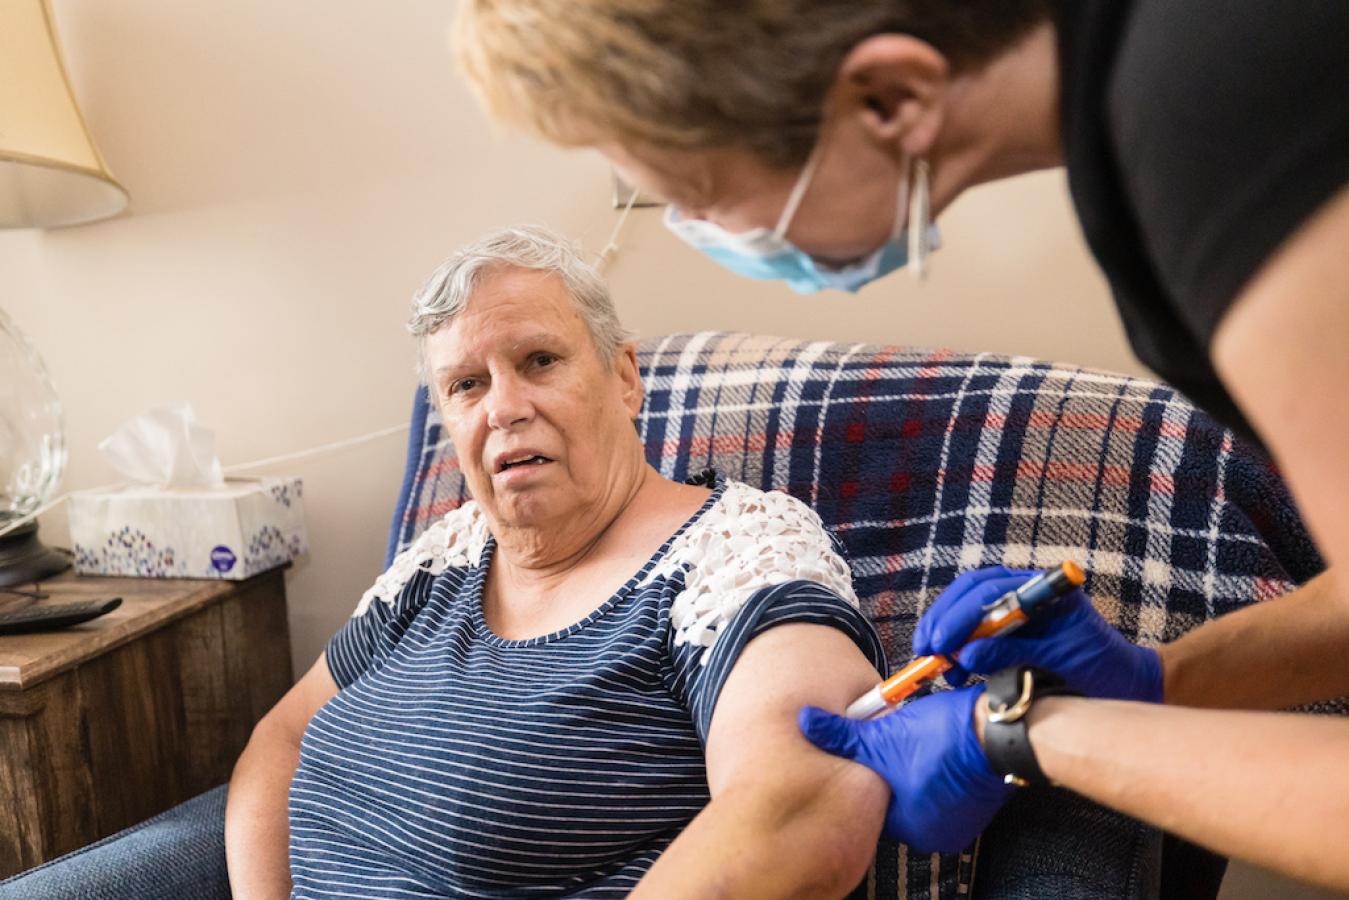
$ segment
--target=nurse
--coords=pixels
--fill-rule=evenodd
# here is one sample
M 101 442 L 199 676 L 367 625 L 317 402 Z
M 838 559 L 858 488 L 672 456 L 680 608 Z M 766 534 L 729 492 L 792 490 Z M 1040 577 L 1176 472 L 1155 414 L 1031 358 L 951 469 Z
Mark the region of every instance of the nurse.
M 743 275 L 787 280 L 796 290 L 855 289 L 904 265 L 921 268 L 930 242 L 929 221 L 974 184 L 1066 164 L 1072 197 L 1091 249 L 1107 276 L 1132 346 L 1142 361 L 1240 434 L 1261 442 L 1279 463 L 1329 564 L 1324 574 L 1284 597 L 1215 621 L 1156 651 L 1127 644 L 1079 594 L 1054 621 L 972 647 L 959 657 L 964 669 L 993 675 L 987 686 L 934 694 L 872 723 L 803 710 L 801 728 L 818 746 L 875 768 L 892 786 L 889 833 L 920 848 L 950 850 L 968 845 L 1018 783 L 1051 781 L 1224 853 L 1330 886 L 1349 889 L 1349 722 L 1269 712 L 1349 692 L 1349 465 L 1349 101 L 1349 5 L 1339 0 L 1251 0 L 1222 7 L 1198 0 L 750 0 L 462 0 L 455 32 L 461 65 L 494 115 L 561 144 L 596 147 L 634 184 L 669 201 L 668 224 L 686 241 Z M 986 600 L 1023 581 L 1024 573 L 983 569 L 958 578 L 926 614 L 915 635 L 915 652 L 949 652 L 963 644 Z

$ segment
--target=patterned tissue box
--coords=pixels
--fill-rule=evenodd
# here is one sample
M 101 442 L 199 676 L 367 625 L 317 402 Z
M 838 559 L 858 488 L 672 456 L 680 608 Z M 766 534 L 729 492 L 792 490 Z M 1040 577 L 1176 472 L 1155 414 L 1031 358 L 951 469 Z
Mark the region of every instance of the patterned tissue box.
M 74 492 L 69 499 L 70 529 L 78 574 L 240 580 L 285 563 L 307 552 L 307 538 L 303 511 L 301 478 L 295 477 L 230 478 L 218 489 L 166 489 L 143 485 Z

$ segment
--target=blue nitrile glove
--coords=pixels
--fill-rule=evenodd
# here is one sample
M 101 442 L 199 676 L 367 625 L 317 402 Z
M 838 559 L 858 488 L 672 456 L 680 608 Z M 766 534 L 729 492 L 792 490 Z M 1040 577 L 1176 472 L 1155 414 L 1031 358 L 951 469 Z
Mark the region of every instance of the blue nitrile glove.
M 1013 792 L 991 768 L 976 736 L 973 718 L 974 705 L 985 689 L 980 686 L 922 697 L 881 718 L 865 721 L 851 720 L 814 707 L 803 707 L 797 719 L 803 734 L 820 749 L 866 765 L 884 778 L 892 790 L 885 823 L 885 835 L 923 852 L 956 852 L 969 846 Z
M 1156 650 L 1131 644 L 1095 610 L 1085 593 L 1078 589 L 1060 599 L 1010 635 L 981 639 L 959 649 L 985 613 L 980 608 L 1024 583 L 1039 572 L 993 567 L 962 573 L 936 600 L 921 618 L 913 639 L 914 655 L 953 653 L 959 665 L 946 673 L 945 679 L 953 686 L 963 684 L 969 672 L 988 674 L 1014 665 L 1029 664 L 1061 675 L 1072 690 L 1091 697 L 1162 702 L 1163 678 L 1160 658 Z

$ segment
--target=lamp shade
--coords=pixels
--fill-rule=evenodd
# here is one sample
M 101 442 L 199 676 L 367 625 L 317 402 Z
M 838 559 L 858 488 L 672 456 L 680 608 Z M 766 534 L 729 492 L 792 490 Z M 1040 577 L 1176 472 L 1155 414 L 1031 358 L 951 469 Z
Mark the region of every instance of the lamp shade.
M 126 207 L 129 196 L 108 171 L 85 126 L 66 75 L 50 7 L 45 0 L 0 0 L 0 228 L 51 227 L 83 223 L 115 215 Z

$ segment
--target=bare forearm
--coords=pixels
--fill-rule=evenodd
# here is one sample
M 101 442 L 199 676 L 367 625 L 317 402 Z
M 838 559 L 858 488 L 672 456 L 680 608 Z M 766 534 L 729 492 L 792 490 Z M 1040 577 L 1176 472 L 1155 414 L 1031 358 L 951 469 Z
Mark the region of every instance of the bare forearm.
M 1275 710 L 1349 694 L 1349 602 L 1343 595 L 1335 571 L 1329 570 L 1292 593 L 1217 619 L 1160 649 L 1164 673 L 1166 703 L 1175 705 L 1214 708 Z
M 1037 703 L 1031 713 L 1030 740 L 1042 767 L 1050 779 L 1099 802 L 1223 853 L 1338 889 L 1349 888 L 1349 802 L 1349 722 L 1296 714 L 1199 710 L 1107 701 L 1052 698 Z
M 226 814 L 226 851 L 228 872 L 233 895 L 244 900 L 265 900 L 289 897 L 291 886 L 288 858 L 288 789 L 299 760 L 299 748 L 287 738 L 258 729 L 236 765 L 230 784 Z
M 783 775 L 784 789 L 772 796 L 731 790 L 714 800 L 668 848 L 640 884 L 633 897 L 689 896 L 738 898 L 819 897 L 843 896 L 861 880 L 873 855 L 888 796 L 877 775 L 851 763 L 836 759 L 835 771 L 814 784 L 793 791 L 791 775 Z

